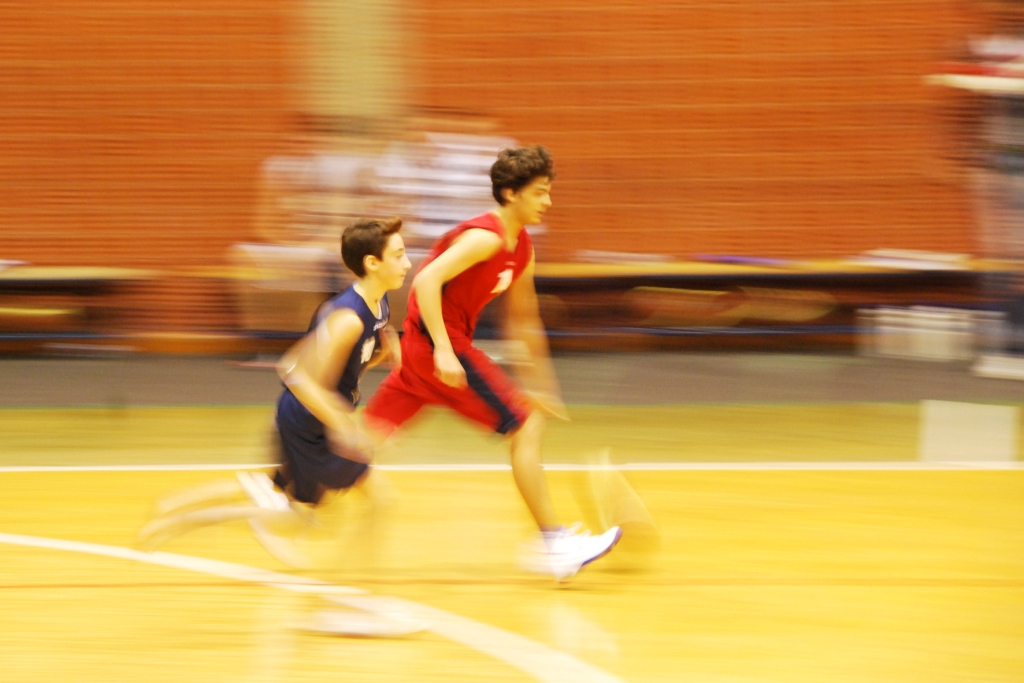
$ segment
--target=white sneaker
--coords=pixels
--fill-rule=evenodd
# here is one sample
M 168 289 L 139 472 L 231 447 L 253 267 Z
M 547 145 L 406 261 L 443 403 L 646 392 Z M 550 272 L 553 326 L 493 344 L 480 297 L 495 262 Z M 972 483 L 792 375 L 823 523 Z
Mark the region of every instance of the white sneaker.
M 292 508 L 286 495 L 275 488 L 273 482 L 265 473 L 237 472 L 236 476 L 239 483 L 253 504 L 263 509 L 285 512 Z
M 584 566 L 608 553 L 620 539 L 622 531 L 617 525 L 597 536 L 591 536 L 589 532 L 579 532 L 579 523 L 571 527 L 549 532 L 543 532 L 538 539 L 527 548 L 520 560 L 523 568 L 534 573 L 551 574 L 559 581 L 564 581 L 578 573 Z

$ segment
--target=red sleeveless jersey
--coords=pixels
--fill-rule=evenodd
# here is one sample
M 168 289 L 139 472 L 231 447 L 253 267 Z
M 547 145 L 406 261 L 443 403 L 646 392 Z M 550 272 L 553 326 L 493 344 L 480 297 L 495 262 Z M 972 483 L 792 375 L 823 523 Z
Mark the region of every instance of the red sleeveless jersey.
M 532 242 L 525 228 L 520 232 L 515 251 L 507 251 L 503 248 L 490 258 L 470 267 L 446 283 L 442 290 L 442 316 L 454 350 L 459 351 L 472 344 L 473 335 L 479 314 L 486 304 L 503 291 L 520 276 L 527 266 L 532 255 Z M 470 229 L 484 229 L 495 233 L 505 242 L 505 229 L 496 214 L 488 213 L 463 222 L 437 240 L 419 267 L 419 271 L 444 252 L 459 235 Z M 426 327 L 422 323 L 415 291 L 410 291 L 407 314 L 404 326 L 405 333 L 427 335 Z

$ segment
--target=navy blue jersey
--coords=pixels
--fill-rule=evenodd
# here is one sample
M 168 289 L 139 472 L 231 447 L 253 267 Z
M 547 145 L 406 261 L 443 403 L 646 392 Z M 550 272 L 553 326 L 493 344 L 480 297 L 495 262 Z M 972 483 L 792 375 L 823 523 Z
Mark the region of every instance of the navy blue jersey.
M 363 329 L 341 373 L 337 387 L 340 394 L 354 406 L 358 404 L 360 398 L 358 383 L 380 342 L 380 331 L 388 322 L 390 313 L 387 294 L 380 301 L 380 317 L 371 311 L 363 298 L 351 286 L 343 292 L 333 297 L 321 305 L 310 324 L 308 333 L 320 335 L 327 334 L 326 327 L 319 326 L 332 313 L 340 309 L 348 308 L 359 316 L 363 324 Z M 279 401 L 278 419 L 292 422 L 296 428 L 307 431 L 312 435 L 322 437 L 324 427 L 286 387 Z
M 380 346 L 380 332 L 388 323 L 390 314 L 387 294 L 383 296 L 380 302 L 380 316 L 370 310 L 366 302 L 355 289 L 353 285 L 321 305 L 308 330 L 312 332 L 335 311 L 346 308 L 351 310 L 359 316 L 363 324 L 363 330 L 352 351 L 340 377 L 338 387 L 338 392 L 355 406 L 359 401 L 359 381 L 374 353 Z M 323 331 L 315 331 L 317 335 L 326 333 L 325 327 Z
M 281 442 L 282 469 L 274 481 L 283 488 L 291 487 L 290 494 L 302 502 L 317 503 L 324 488 L 343 489 L 352 486 L 366 471 L 368 465 L 333 451 L 327 440 L 324 425 L 285 387 L 278 402 L 276 420 Z M 356 313 L 362 321 L 363 329 L 342 371 L 337 387 L 340 394 L 354 406 L 359 402 L 358 383 L 380 343 L 380 331 L 388 323 L 390 311 L 386 294 L 380 301 L 380 316 L 370 310 L 364 299 L 351 287 L 322 304 L 311 322 L 308 333 L 319 335 L 328 334 L 324 321 L 335 311 L 347 308 Z

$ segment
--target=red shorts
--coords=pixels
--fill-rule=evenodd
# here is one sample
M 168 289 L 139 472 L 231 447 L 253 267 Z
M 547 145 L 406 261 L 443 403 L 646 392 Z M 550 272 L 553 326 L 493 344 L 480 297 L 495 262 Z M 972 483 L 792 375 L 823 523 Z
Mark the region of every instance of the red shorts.
M 525 421 L 531 411 L 530 404 L 517 384 L 483 352 L 472 346 L 456 353 L 466 372 L 467 387 L 456 388 L 443 384 L 434 374 L 433 348 L 426 338 L 415 332 L 402 337 L 402 365 L 399 371 L 392 371 L 379 386 L 370 399 L 363 413 L 363 417 L 367 424 L 378 431 L 389 434 L 410 419 L 425 405 L 444 405 L 497 433 L 504 434 L 516 431 Z

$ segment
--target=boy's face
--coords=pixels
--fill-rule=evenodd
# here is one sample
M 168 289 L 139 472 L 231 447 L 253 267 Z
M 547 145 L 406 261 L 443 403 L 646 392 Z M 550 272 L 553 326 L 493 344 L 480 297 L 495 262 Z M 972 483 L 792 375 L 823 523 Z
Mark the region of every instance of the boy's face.
M 536 178 L 517 192 L 511 192 L 505 196 L 509 199 L 508 203 L 514 207 L 517 216 L 524 225 L 536 225 L 542 223 L 544 214 L 552 205 L 550 194 L 552 185 L 551 179 L 545 176 Z
M 403 238 L 397 233 L 390 235 L 379 262 L 377 274 L 388 290 L 398 289 L 402 286 L 406 274 L 411 267 L 411 263 L 406 254 Z

